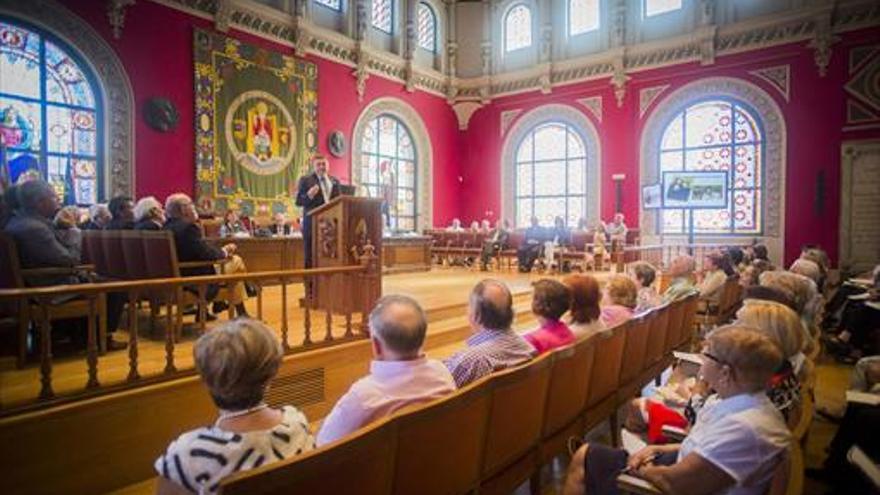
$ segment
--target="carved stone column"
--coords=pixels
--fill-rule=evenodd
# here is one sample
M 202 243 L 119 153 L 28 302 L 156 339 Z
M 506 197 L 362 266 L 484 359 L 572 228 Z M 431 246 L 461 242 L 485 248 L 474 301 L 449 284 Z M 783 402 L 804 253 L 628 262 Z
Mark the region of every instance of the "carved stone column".
M 447 12 L 447 18 L 446 29 L 447 33 L 446 50 L 446 58 L 445 65 L 447 77 L 447 86 L 446 90 L 447 100 L 451 105 L 454 102 L 458 92 L 456 79 L 457 75 L 457 57 L 458 45 L 456 39 L 456 0 L 449 0 L 446 2 Z
M 405 28 L 404 32 L 405 36 L 403 57 L 406 63 L 406 69 L 405 82 L 407 91 L 413 92 L 415 89 L 415 76 L 413 67 L 416 48 L 418 42 L 416 29 L 418 0 L 405 0 Z
M 311 42 L 312 37 L 307 26 L 311 23 L 311 0 L 291 0 L 291 4 L 293 15 L 294 39 L 294 48 L 296 56 L 305 56 Z
M 353 29 L 355 42 L 355 49 L 357 62 L 355 69 L 352 74 L 356 79 L 356 89 L 359 101 L 362 101 L 365 92 L 366 82 L 369 77 L 368 69 L 369 61 L 369 57 L 364 47 L 367 38 L 368 28 L 369 0 L 355 0 Z
M 627 4 L 626 0 L 616 0 L 612 6 L 613 18 L 612 23 L 610 44 L 614 47 L 624 46 L 626 42 L 626 31 L 627 9 Z

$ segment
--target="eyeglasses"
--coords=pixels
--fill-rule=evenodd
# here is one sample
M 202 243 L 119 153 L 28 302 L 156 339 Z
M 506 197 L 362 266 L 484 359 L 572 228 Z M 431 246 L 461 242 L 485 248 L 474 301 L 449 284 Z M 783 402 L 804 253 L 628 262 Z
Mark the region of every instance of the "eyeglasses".
M 706 351 L 701 351 L 701 355 L 706 357 L 715 362 L 721 365 L 728 364 L 716 356 Z

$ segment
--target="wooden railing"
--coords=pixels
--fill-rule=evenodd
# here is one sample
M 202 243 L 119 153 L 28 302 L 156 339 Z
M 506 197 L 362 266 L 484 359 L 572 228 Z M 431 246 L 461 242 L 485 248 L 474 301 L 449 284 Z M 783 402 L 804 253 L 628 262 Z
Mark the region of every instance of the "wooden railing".
M 646 261 L 664 270 L 674 258 L 683 255 L 690 255 L 694 257 L 697 271 L 702 270 L 702 264 L 705 257 L 709 253 L 733 247 L 743 248 L 747 244 L 660 244 L 633 246 L 624 247 L 624 258 L 628 264 L 638 261 Z
M 191 342 L 185 346 L 190 355 L 180 355 L 184 305 L 195 306 L 198 317 L 195 327 L 198 334 L 207 331 L 206 318 L 208 300 L 206 294 L 209 285 L 247 282 L 257 288 L 255 318 L 264 320 L 263 282 L 280 283 L 280 304 L 280 323 L 272 326 L 280 331 L 280 339 L 285 355 L 367 338 L 366 318 L 371 308 L 367 308 L 334 317 L 331 312 L 312 310 L 305 298 L 291 297 L 291 286 L 300 286 L 323 277 L 345 277 L 345 286 L 359 284 L 358 278 L 370 275 L 371 267 L 366 264 L 340 267 L 125 281 L 0 290 L 0 306 L 18 308 L 18 339 L 27 339 L 29 331 L 36 330 L 34 338 L 39 340 L 38 370 L 32 366 L 5 372 L 3 379 L 7 390 L 0 395 L 0 417 L 43 408 L 121 390 L 178 378 L 194 373 L 191 357 Z M 87 307 L 86 354 L 56 360 L 53 354 L 52 321 L 59 318 L 53 311 L 73 300 L 83 302 Z M 108 297 L 123 297 L 126 304 L 127 330 L 129 337 L 127 350 L 113 353 L 116 367 L 110 380 L 102 379 L 99 366 L 112 355 L 104 353 L 99 329 L 106 325 L 98 323 Z M 139 308 L 144 302 L 165 307 L 162 343 L 164 350 L 161 364 L 144 365 L 141 361 L 142 342 L 139 333 Z M 120 371 L 119 354 L 127 352 L 127 370 Z M 85 366 L 84 384 L 78 386 L 70 380 L 83 375 L 83 359 Z M 64 367 L 62 376 L 56 376 L 53 372 L 59 365 Z M 233 318 L 233 307 L 228 310 L 229 319 Z M 360 322 L 352 323 L 359 312 Z M 159 308 L 151 307 L 151 313 L 157 313 Z M 334 337 L 334 325 L 339 329 Z

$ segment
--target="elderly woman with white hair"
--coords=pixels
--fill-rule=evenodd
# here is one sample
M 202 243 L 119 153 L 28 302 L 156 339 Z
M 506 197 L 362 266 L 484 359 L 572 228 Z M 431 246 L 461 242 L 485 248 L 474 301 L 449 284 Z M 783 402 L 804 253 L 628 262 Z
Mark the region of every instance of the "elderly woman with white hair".
M 138 200 L 134 207 L 134 215 L 135 219 L 134 230 L 162 230 L 166 220 L 164 211 L 160 202 L 154 196 L 148 196 Z
M 257 320 L 239 319 L 227 323 L 203 335 L 194 346 L 195 365 L 219 412 L 219 416 L 213 425 L 186 432 L 176 439 L 155 462 L 154 466 L 159 476 L 157 492 L 162 495 L 189 493 L 214 493 L 222 479 L 238 472 L 252 469 L 301 454 L 314 448 L 314 437 L 310 434 L 308 421 L 302 412 L 291 406 L 272 408 L 267 405 L 264 397 L 270 381 L 278 372 L 283 354 L 280 343 L 272 330 Z
M 90 218 L 79 227 L 83 230 L 103 230 L 107 224 L 109 224 L 112 219 L 112 215 L 106 203 L 97 203 L 89 207 L 88 213 Z
M 778 290 L 785 294 L 794 304 L 804 323 L 805 329 L 811 337 L 814 333 L 818 333 L 816 326 L 821 319 L 821 312 L 823 308 L 823 299 L 814 281 L 807 277 L 799 274 L 780 270 L 775 270 L 762 273 L 759 278 L 759 285 Z
M 694 284 L 694 280 L 695 262 L 694 258 L 688 255 L 683 255 L 674 259 L 671 263 L 667 272 L 668 276 L 673 277 L 663 296 L 664 303 L 684 298 L 690 295 L 700 293 Z
M 775 469 L 790 444 L 790 434 L 782 417 L 765 393 L 764 387 L 783 358 L 779 347 L 763 333 L 745 326 L 732 325 L 714 330 L 708 335 L 701 356 L 700 374 L 715 393 L 707 399 L 687 437 L 679 444 L 651 445 L 631 454 L 623 450 L 592 443 L 582 446 L 573 457 L 563 491 L 564 495 L 587 494 L 619 494 L 616 478 L 622 471 L 646 480 L 664 493 L 712 494 L 723 493 L 764 494 L 769 486 Z

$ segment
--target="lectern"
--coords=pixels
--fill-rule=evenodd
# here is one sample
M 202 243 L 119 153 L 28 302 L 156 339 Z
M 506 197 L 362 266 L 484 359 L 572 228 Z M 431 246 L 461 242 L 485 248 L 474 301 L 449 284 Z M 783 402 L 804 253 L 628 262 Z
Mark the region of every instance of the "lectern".
M 312 254 L 313 268 L 327 268 L 357 265 L 366 265 L 366 272 L 322 275 L 312 277 L 311 288 L 305 302 L 310 308 L 344 314 L 359 312 L 366 315 L 381 295 L 382 287 L 381 273 L 382 239 L 381 199 L 342 195 L 311 211 L 312 219 Z

